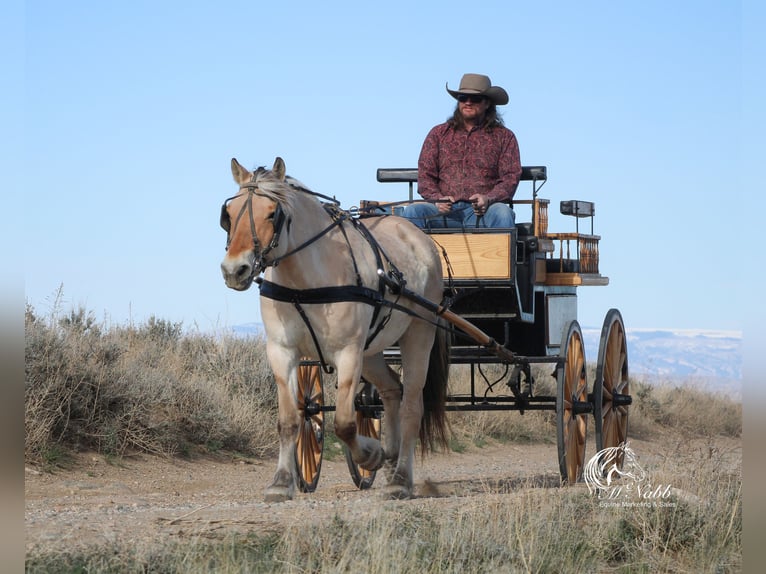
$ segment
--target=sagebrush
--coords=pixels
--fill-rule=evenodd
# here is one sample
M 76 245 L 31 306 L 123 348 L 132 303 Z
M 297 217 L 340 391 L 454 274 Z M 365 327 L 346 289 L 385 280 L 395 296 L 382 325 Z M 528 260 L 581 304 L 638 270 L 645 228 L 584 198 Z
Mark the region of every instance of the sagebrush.
M 144 324 L 106 328 L 94 320 L 91 314 L 81 309 L 62 317 L 54 316 L 41 317 L 27 306 L 25 317 L 25 454 L 28 459 L 43 461 L 69 449 L 91 449 L 106 454 L 121 455 L 132 450 L 165 455 L 185 455 L 196 449 L 231 449 L 257 455 L 267 453 L 277 439 L 273 424 L 276 408 L 274 384 L 261 340 L 183 332 L 180 325 L 152 317 Z
M 25 455 L 30 461 L 52 461 L 68 450 L 93 450 L 117 457 L 131 450 L 165 455 L 189 455 L 195 451 L 228 449 L 255 456 L 270 455 L 277 449 L 275 384 L 265 356 L 265 342 L 259 337 L 241 338 L 230 333 L 210 334 L 183 331 L 182 325 L 151 316 L 144 324 L 106 327 L 84 308 L 41 316 L 29 305 L 25 314 Z M 642 437 L 656 427 L 672 428 L 682 434 L 740 436 L 742 427 L 742 404 L 692 388 L 656 387 L 632 380 L 631 385 L 635 404 L 631 411 L 630 434 Z M 508 412 L 450 413 L 454 448 L 467 441 L 479 446 L 488 440 L 531 442 L 555 441 L 555 416 L 552 412 L 506 413 Z M 555 379 L 543 370 L 535 371 L 537 394 L 555 394 Z M 465 366 L 456 366 L 451 373 L 451 392 L 464 392 L 469 382 Z M 484 373 L 491 382 L 502 375 L 502 366 L 484 366 Z M 326 400 L 333 401 L 334 379 L 325 380 Z
M 668 461 L 653 468 L 653 478 L 679 488 L 674 507 L 635 512 L 599 508 L 585 489 L 528 487 L 472 499 L 468 504 L 446 498 L 432 505 L 391 504 L 372 506 L 364 517 L 326 516 L 299 517 L 283 532 L 225 536 L 223 540 L 204 540 L 138 547 L 115 542 L 113 547 L 51 554 L 41 552 L 26 556 L 27 572 L 408 572 L 732 572 L 741 571 L 742 503 L 741 469 L 731 469 L 726 454 L 715 450 L 715 436 L 741 437 L 742 403 L 688 387 L 657 387 L 631 379 L 630 436 L 667 441 Z M 86 449 L 117 457 L 136 451 L 165 456 L 192 456 L 197 453 L 229 450 L 256 458 L 276 453 L 276 391 L 262 339 L 184 331 L 183 325 L 152 317 L 141 325 L 107 326 L 83 308 L 41 316 L 28 305 L 25 316 L 25 454 L 28 461 L 50 467 L 65 464 L 68 452 Z M 454 449 L 468 442 L 481 447 L 487 441 L 555 442 L 555 415 L 550 412 L 451 413 Z M 536 371 L 538 394 L 554 394 L 555 381 L 549 372 Z M 453 392 L 464 392 L 469 382 L 464 368 L 454 368 L 449 382 Z M 502 366 L 488 366 L 485 374 L 491 381 L 502 374 Z M 326 402 L 333 402 L 334 380 L 325 380 Z M 679 473 L 679 460 L 691 460 L 684 471 Z

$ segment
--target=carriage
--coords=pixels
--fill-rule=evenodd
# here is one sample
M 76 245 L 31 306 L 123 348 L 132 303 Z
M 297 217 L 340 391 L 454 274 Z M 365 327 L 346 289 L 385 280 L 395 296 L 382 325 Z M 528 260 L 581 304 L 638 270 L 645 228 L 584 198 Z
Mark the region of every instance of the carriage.
M 588 386 L 583 335 L 577 319 L 577 288 L 583 286 L 604 286 L 610 281 L 599 270 L 599 236 L 594 234 L 595 205 L 591 202 L 576 200 L 560 201 L 560 214 L 573 217 L 574 232 L 548 232 L 549 200 L 537 195 L 547 178 L 547 166 L 524 166 L 521 179 L 531 186 L 531 198 L 513 200 L 518 213 L 526 206 L 531 215 L 529 222 L 517 223 L 513 229 L 455 228 L 426 230 L 442 254 L 445 297 L 451 301 L 452 322 L 457 331 L 451 346 L 450 363 L 469 365 L 470 393 L 447 396 L 447 411 L 555 411 L 559 465 L 562 481 L 571 484 L 581 479 L 585 461 L 587 418 L 594 416 L 596 452 L 622 444 L 627 438 L 628 411 L 632 400 L 629 389 L 626 333 L 620 311 L 610 308 L 602 326 L 594 382 Z M 319 480 L 324 442 L 324 413 L 335 409 L 324 403 L 322 373 L 318 361 L 303 361 L 300 366 L 298 401 L 304 420 L 296 451 L 300 489 L 305 492 L 314 491 Z M 384 409 L 374 387 L 363 379 L 355 401 L 359 432 L 378 439 Z M 531 365 L 546 365 L 555 368 L 557 387 L 556 396 L 536 395 Z M 408 184 L 411 203 L 418 169 L 377 169 L 378 182 Z M 354 484 L 361 489 L 369 488 L 375 480 L 375 471 L 367 471 L 355 464 L 347 449 L 346 458 Z M 361 201 L 359 214 L 400 213 L 403 202 L 388 204 L 375 201 Z M 509 366 L 501 380 L 488 380 L 480 371 L 482 364 L 501 362 Z M 399 362 L 398 347 L 386 349 L 386 359 L 391 365 Z M 486 344 L 489 340 L 499 343 L 500 350 Z M 494 392 L 496 386 L 508 392 Z
M 241 234 L 253 243 L 257 260 L 240 258 L 222 269 L 230 287 L 246 290 L 250 281 L 261 282 L 261 296 L 294 305 L 302 320 L 297 328 L 310 331 L 316 353 L 299 361 L 294 375 L 294 393 L 284 400 L 297 400 L 298 430 L 283 435 L 287 420 L 280 395 L 280 461 L 275 483 L 282 481 L 276 500 L 290 498 L 285 486 L 291 479 L 286 474 L 297 474 L 297 487 L 305 493 L 316 490 L 321 472 L 325 433 L 325 414 L 337 409 L 325 401 L 323 372 L 332 372 L 321 353 L 321 328 L 313 328 L 306 310 L 312 304 L 373 299 L 376 305 L 370 327 L 377 322 L 379 331 L 387 322 L 379 317 L 380 308 L 416 316 L 412 308 L 422 308 L 434 318 L 435 332 L 448 331 L 450 364 L 466 364 L 470 377 L 470 392 L 444 396 L 446 411 L 520 411 L 547 410 L 555 413 L 559 470 L 563 484 L 573 484 L 583 477 L 588 419 L 594 417 L 596 451 L 619 446 L 626 441 L 631 398 L 628 377 L 627 339 L 620 311 L 610 308 L 603 322 L 593 385 L 588 382 L 583 334 L 577 319 L 577 287 L 608 285 L 599 268 L 599 236 L 594 234 L 595 205 L 585 200 L 560 201 L 560 213 L 573 219 L 574 232 L 548 231 L 549 200 L 538 195 L 547 178 L 546 166 L 524 166 L 519 191 L 513 205 L 517 218 L 516 227 L 425 230 L 440 256 L 442 298 L 438 301 L 413 288 L 401 274 L 378 270 L 381 296 L 364 287 L 348 287 L 341 293 L 318 289 L 285 289 L 256 277 L 268 265 L 274 266 L 339 228 L 351 253 L 354 269 L 358 266 L 344 225 L 355 226 L 371 241 L 366 222 L 388 218 L 413 199 L 417 169 L 378 169 L 377 180 L 381 183 L 408 183 L 409 197 L 401 202 L 362 201 L 354 210 L 339 210 L 331 198 L 306 190 L 297 180 L 289 182 L 293 189 L 319 196 L 332 222 L 303 242 L 271 260 L 266 255 L 277 248 L 285 227 L 284 195 L 269 195 L 272 206 L 264 221 L 273 227 L 270 244 L 259 242 L 260 229 L 253 215 L 260 190 L 257 172 L 250 174 L 232 159 L 232 170 L 242 190 L 248 190 L 252 197 L 237 210 L 234 224 L 228 199 L 222 210 L 222 225 L 232 239 L 232 226 L 250 217 L 249 231 Z M 354 384 L 353 415 L 344 399 L 345 417 L 353 417 L 354 432 L 365 448 L 384 437 L 385 399 L 363 374 Z M 359 464 L 359 449 L 355 456 L 347 446 L 346 458 L 352 479 L 359 489 L 371 488 L 380 464 Z M 395 339 L 379 353 L 389 370 L 401 369 L 405 338 Z M 549 367 L 556 379 L 556 395 L 537 394 L 533 366 Z M 487 380 L 482 367 L 494 363 L 502 366 L 500 379 Z M 409 490 L 403 490 L 403 496 L 411 495 L 411 460 L 400 462 L 398 469 L 410 464 Z M 278 158 L 274 169 L 284 181 L 284 163 Z M 531 196 L 523 198 L 522 186 L 531 187 Z M 285 445 L 286 437 L 293 437 L 295 444 Z M 518 222 L 529 211 L 529 221 Z M 366 348 L 377 333 L 369 335 Z

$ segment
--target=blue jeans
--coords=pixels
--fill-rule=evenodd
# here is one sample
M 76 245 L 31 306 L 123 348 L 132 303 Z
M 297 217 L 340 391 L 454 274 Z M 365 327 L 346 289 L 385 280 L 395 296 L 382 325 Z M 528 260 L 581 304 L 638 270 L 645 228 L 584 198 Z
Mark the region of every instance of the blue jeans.
M 404 209 L 403 216 L 409 219 L 421 229 L 474 227 L 485 228 L 509 228 L 515 226 L 515 214 L 509 205 L 504 203 L 492 203 L 483 216 L 477 217 L 470 202 L 466 201 L 457 201 L 452 205 L 452 209 L 448 213 L 440 214 L 435 204 L 423 202 L 414 203 L 409 205 Z

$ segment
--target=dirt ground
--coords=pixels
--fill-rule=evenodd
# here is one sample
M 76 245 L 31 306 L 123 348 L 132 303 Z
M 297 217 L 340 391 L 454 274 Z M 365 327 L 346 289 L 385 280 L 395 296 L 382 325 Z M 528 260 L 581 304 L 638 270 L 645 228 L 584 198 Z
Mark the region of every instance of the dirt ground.
M 380 503 L 385 478 L 381 471 L 371 489 L 359 492 L 352 481 L 341 452 L 323 460 L 318 488 L 313 494 L 298 493 L 293 501 L 282 503 L 264 503 L 263 492 L 275 472 L 276 460 L 239 459 L 225 456 L 192 460 L 172 460 L 142 455 L 111 462 L 96 454 L 80 454 L 69 469 L 48 473 L 27 465 L 25 477 L 26 554 L 110 543 L 134 544 L 199 536 L 218 538 L 234 532 L 263 532 L 281 529 L 295 519 L 318 521 L 337 514 L 349 517 L 363 513 L 368 504 Z M 413 500 L 388 502 L 392 504 L 452 504 L 493 493 L 532 487 L 560 488 L 556 444 L 497 444 L 460 453 L 433 455 L 415 465 L 416 495 Z M 631 445 L 648 471 L 672 454 L 667 442 L 632 440 Z M 741 466 L 741 442 L 737 439 L 723 439 L 719 447 L 730 459 L 732 467 Z M 595 447 L 589 444 L 587 458 L 595 454 Z

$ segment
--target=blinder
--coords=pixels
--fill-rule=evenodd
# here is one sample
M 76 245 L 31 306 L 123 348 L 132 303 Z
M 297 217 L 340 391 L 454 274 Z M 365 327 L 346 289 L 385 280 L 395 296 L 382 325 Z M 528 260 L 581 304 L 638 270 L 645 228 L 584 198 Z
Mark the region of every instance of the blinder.
M 275 210 L 272 215 L 272 221 L 274 229 L 274 238 L 272 241 L 272 247 L 278 247 L 278 237 L 285 223 L 286 215 L 283 209 L 281 204 L 277 201 Z M 288 218 L 287 223 L 289 233 L 290 221 Z
M 289 233 L 291 220 L 285 212 L 281 204 L 277 200 L 275 209 L 269 217 L 271 219 L 274 232 L 269 244 L 264 248 L 256 235 L 252 207 L 253 195 L 261 195 L 257 191 L 257 187 L 249 185 L 241 186 L 248 189 L 247 203 L 243 206 L 237 219 L 235 225 L 239 223 L 242 216 L 247 212 L 250 219 L 250 227 L 252 235 L 253 247 L 256 257 L 254 268 L 257 274 L 268 265 L 265 259 L 266 255 L 279 245 L 279 237 L 286 222 Z M 228 204 L 234 197 L 226 200 L 221 208 L 220 225 L 227 233 L 226 249 L 228 250 L 230 244 L 232 227 L 231 218 L 228 212 Z
M 228 204 L 224 203 L 221 208 L 220 221 L 220 225 L 228 234 L 231 229 L 231 220 L 227 210 L 227 205 Z

